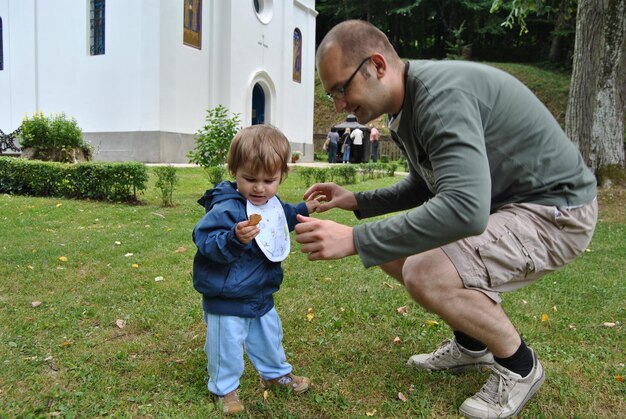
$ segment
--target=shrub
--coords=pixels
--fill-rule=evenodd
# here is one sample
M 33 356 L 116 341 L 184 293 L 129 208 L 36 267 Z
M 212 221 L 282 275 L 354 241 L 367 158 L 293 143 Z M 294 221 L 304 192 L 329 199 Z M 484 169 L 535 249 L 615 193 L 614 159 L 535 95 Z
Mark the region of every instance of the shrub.
M 73 198 L 129 202 L 127 201 L 137 201 L 137 192 L 145 190 L 148 179 L 147 171 L 145 165 L 135 162 L 112 163 L 100 162 L 89 162 L 74 164 L 28 160 L 4 157 L 0 157 L 0 193 L 20 194 L 38 196 L 55 196 Z
M 212 185 L 216 185 L 225 179 L 226 171 L 225 166 L 221 165 L 217 166 L 206 167 L 205 170 Z
M 173 166 L 159 166 L 154 168 L 154 171 L 157 177 L 157 180 L 155 186 L 160 189 L 161 194 L 161 198 L 163 206 L 173 206 L 173 193 L 175 185 L 178 181 L 176 170 Z
M 52 149 L 58 149 L 81 148 L 87 146 L 84 142 L 81 129 L 74 118 L 68 119 L 64 113 L 59 113 L 48 118 L 41 112 L 33 114 L 32 118 L 25 117 L 22 123 L 22 128 L 20 136 L 20 143 L 22 147 L 26 147 Z
M 205 167 L 217 166 L 225 164 L 228 151 L 233 138 L 239 129 L 239 115 L 235 114 L 228 118 L 229 109 L 219 104 L 216 108 L 208 110 L 205 120 L 205 126 L 196 133 L 196 148 L 188 153 L 189 162 Z

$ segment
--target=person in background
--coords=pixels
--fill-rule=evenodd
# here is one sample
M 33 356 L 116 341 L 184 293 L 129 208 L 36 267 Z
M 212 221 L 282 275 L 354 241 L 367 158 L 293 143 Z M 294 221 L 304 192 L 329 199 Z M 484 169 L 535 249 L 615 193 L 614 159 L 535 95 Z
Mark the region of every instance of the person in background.
M 205 347 L 209 375 L 208 388 L 225 414 L 233 414 L 245 410 L 238 391 L 244 368 L 244 350 L 261 377 L 261 386 L 265 388 L 273 386 L 284 387 L 297 394 L 307 391 L 311 379 L 292 374 L 292 366 L 287 362 L 282 343 L 283 332 L 280 319 L 274 305 L 273 294 L 278 291 L 283 279 L 283 272 L 280 261 L 289 254 L 289 231 L 293 231 L 297 214 L 308 215 L 319 203 L 313 200 L 294 205 L 281 202 L 276 195 L 279 184 L 287 177 L 290 148 L 288 140 L 279 130 L 267 125 L 253 125 L 239 131 L 232 141 L 226 162 L 235 182 L 224 181 L 207 191 L 198 202 L 205 207 L 206 213 L 193 229 L 193 240 L 197 247 L 193 265 L 193 287 L 202 294 L 202 303 L 207 332 Z
M 526 86 L 509 74 L 488 65 L 464 61 L 402 61 L 384 33 L 366 21 L 352 20 L 340 23 L 325 35 L 316 52 L 316 64 L 321 82 L 339 112 L 352 112 L 362 125 L 384 114 L 390 115 L 389 127 L 392 138 L 407 159 L 410 174 L 392 186 L 354 193 L 333 183 L 314 184 L 305 192 L 304 199 L 318 198 L 324 201 L 317 209 L 317 213 L 336 208 L 353 211 L 358 219 L 403 211 L 383 219 L 347 226 L 331 221 L 298 216 L 296 239 L 310 260 L 330 260 L 357 254 L 365 267 L 378 266 L 405 285 L 412 299 L 450 325 L 452 336 L 435 351 L 412 356 L 407 363 L 417 368 L 434 371 L 458 371 L 488 367 L 492 370 L 484 386 L 460 405 L 460 413 L 469 418 L 503 418 L 517 415 L 545 381 L 544 369 L 534 350 L 528 347 L 501 306 L 501 294 L 523 287 L 575 260 L 589 245 L 597 220 L 596 180 L 574 145 L 545 106 Z
M 328 163 L 337 163 L 337 154 L 338 146 L 340 138 L 338 132 L 337 134 L 336 128 L 332 128 L 327 137 Z
M 351 149 L 351 154 L 353 154 L 353 159 L 355 163 L 361 163 L 363 155 L 363 140 L 364 134 L 362 130 L 357 127 L 356 129 L 352 130 L 350 136 L 352 140 Z
M 379 146 L 380 134 L 379 130 L 372 124 L 370 124 L 370 134 L 369 138 L 371 145 L 371 158 L 373 163 L 377 163 L 378 159 Z
M 352 142 L 351 137 L 350 128 L 346 128 L 346 129 L 342 137 L 342 144 L 341 148 L 342 156 L 342 162 L 346 164 L 350 163 L 351 145 Z

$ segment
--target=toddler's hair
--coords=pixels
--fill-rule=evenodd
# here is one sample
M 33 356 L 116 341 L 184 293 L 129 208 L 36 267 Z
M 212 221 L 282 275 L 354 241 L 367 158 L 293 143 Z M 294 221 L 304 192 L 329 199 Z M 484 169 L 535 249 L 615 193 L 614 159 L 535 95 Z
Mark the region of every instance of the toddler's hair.
M 227 159 L 228 168 L 232 175 L 240 169 L 244 168 L 252 172 L 262 172 L 266 174 L 274 173 L 279 170 L 281 171 L 281 182 L 286 178 L 289 170 L 288 163 L 290 156 L 290 147 L 289 142 L 285 135 L 278 129 L 270 125 L 264 124 L 260 125 L 254 125 L 241 129 L 234 137 L 230 147 Z

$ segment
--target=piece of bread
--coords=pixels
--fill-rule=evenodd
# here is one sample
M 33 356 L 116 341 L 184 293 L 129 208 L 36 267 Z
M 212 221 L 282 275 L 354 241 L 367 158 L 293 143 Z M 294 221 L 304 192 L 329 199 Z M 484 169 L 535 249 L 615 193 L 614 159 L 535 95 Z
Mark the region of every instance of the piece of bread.
M 255 226 L 260 222 L 262 218 L 260 214 L 251 214 L 249 218 L 250 224 L 251 225 Z

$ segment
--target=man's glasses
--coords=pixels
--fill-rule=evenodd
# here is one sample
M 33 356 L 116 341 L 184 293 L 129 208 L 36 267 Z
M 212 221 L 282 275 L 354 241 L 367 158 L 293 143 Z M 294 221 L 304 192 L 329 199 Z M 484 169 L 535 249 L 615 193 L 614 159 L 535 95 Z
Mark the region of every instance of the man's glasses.
M 327 97 L 332 100 L 340 100 L 346 97 L 346 92 L 350 84 L 363 65 L 371 59 L 371 57 L 367 57 L 360 63 L 352 74 L 347 80 L 340 88 L 336 89 L 332 92 L 326 92 Z

